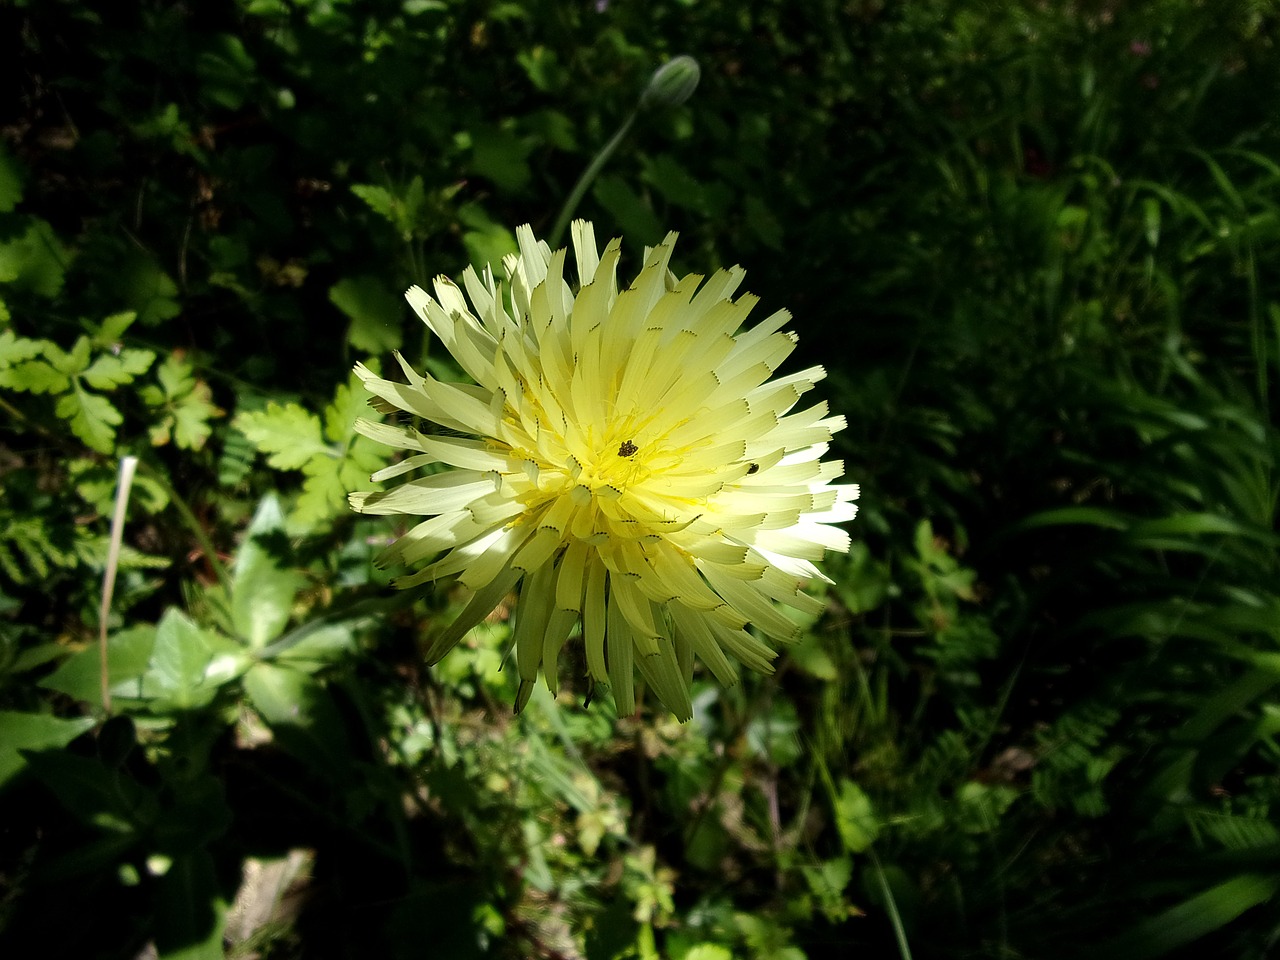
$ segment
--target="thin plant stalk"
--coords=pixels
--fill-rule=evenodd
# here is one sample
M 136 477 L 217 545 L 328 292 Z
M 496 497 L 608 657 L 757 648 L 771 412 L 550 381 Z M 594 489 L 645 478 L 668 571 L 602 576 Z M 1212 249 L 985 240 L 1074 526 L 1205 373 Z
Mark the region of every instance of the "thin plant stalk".
M 214 574 L 222 586 L 230 592 L 231 586 L 231 579 L 226 568 L 219 558 L 215 547 L 199 520 L 186 502 L 171 485 L 163 472 L 149 468 L 144 463 L 143 468 L 148 474 L 165 492 L 170 502 L 184 519 L 188 528 L 200 546 Z
M 558 248 L 571 218 L 586 192 L 605 166 L 634 124 L 638 110 L 632 110 L 609 141 L 604 145 L 578 179 L 561 209 L 548 240 L 553 250 Z
M 551 249 L 557 249 L 576 209 L 586 192 L 627 135 L 641 111 L 669 109 L 684 104 L 692 95 L 700 80 L 700 67 L 691 56 L 681 55 L 668 60 L 652 74 L 635 107 L 625 119 L 611 138 L 597 153 L 575 184 L 564 204 L 548 238 Z
M 103 583 L 99 616 L 100 688 L 104 713 L 109 716 L 112 709 L 110 691 L 107 636 L 108 621 L 118 569 L 118 562 L 122 547 L 123 530 L 128 502 L 134 475 L 138 464 L 138 457 L 126 456 L 121 460 L 112 522 L 111 535 Z

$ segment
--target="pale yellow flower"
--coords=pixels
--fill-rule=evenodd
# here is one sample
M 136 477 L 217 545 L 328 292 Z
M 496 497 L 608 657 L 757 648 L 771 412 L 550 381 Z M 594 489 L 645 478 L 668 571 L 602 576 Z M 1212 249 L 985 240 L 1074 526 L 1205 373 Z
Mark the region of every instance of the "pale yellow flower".
M 620 715 L 635 711 L 635 671 L 681 721 L 692 714 L 690 687 L 695 654 L 724 685 L 737 681 L 735 662 L 768 673 L 778 644 L 796 639 L 797 627 L 776 602 L 816 615 L 823 604 L 801 590 L 826 550 L 848 550 L 849 536 L 835 525 L 855 517 L 858 486 L 832 483 L 843 474 L 843 462 L 821 459 L 844 418 L 829 415 L 825 402 L 791 413 L 803 394 L 826 375 L 820 366 L 770 379 L 797 342 L 785 310 L 743 329 L 757 298 L 745 293 L 731 299 L 745 275 L 740 267 L 677 280 L 668 268 L 676 234 L 647 252 L 639 276 L 624 291 L 617 288 L 618 240 L 599 253 L 591 223 L 576 221 L 571 232 L 580 283 L 576 293 L 565 277 L 566 250 L 553 251 L 526 226 L 517 231 L 520 253 L 504 259 L 509 289 L 469 268 L 460 288 L 444 276 L 434 280 L 434 297 L 413 286 L 406 298 L 475 383 L 448 383 L 420 374 L 396 355 L 408 383 L 389 382 L 360 364 L 355 368 L 381 412 L 401 411 L 444 428 L 440 433 L 360 419 L 357 432 L 412 454 L 372 479 L 385 480 L 432 463 L 451 468 L 382 491 L 351 494 L 351 506 L 362 513 L 428 516 L 378 557 L 380 565 L 430 563 L 396 586 L 455 576 L 473 595 L 458 619 L 434 640 L 427 657 L 434 664 L 513 590 L 520 590 L 513 632 L 520 686 L 515 709 L 525 705 L 540 671 L 554 694 L 560 649 L 580 625 L 589 677 L 610 684 Z

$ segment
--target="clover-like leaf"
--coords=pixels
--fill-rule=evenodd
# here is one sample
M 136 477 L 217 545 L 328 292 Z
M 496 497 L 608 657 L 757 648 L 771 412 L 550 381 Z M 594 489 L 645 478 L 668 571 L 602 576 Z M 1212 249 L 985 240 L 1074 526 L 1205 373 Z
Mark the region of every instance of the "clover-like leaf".
M 150 429 L 151 444 L 159 446 L 175 441 L 179 448 L 197 450 L 202 448 L 212 431 L 209 421 L 224 412 L 212 402 L 212 393 L 207 384 L 195 377 L 193 365 L 180 353 L 174 352 L 156 371 L 158 386 L 147 385 L 139 393 L 149 406 L 163 410 L 162 418 Z

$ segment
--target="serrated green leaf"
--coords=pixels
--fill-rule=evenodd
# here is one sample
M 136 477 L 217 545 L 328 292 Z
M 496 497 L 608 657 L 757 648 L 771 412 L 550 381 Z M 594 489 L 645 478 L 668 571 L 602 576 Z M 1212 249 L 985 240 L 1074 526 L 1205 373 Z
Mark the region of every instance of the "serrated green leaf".
M 174 353 L 156 370 L 159 387 L 149 386 L 142 389 L 139 394 L 149 406 L 165 408 L 166 414 L 149 429 L 152 445 L 161 446 L 172 439 L 183 449 L 201 449 L 213 430 L 208 421 L 224 412 L 212 402 L 212 393 L 207 384 L 194 378 L 194 367 L 178 353 Z
M 247 537 L 237 553 L 232 576 L 232 621 L 236 631 L 252 649 L 259 650 L 280 634 L 289 620 L 294 599 L 303 582 L 301 575 L 284 565 L 288 542 L 279 501 L 272 495 L 261 502 L 248 531 Z
M 367 394 L 353 373 L 346 383 L 339 385 L 335 391 L 334 400 L 324 409 L 325 438 L 334 443 L 347 443 L 356 435 L 353 426 L 355 420 L 359 417 L 367 415 Z
M 175 430 L 174 435 L 177 444 L 180 448 L 192 450 L 201 450 L 212 432 L 210 420 L 222 415 L 223 411 L 213 403 L 211 390 L 207 384 L 202 381 L 198 381 L 173 412 Z
M 173 279 L 149 256 L 139 253 L 124 264 L 116 282 L 116 288 L 125 303 L 136 313 L 138 322 L 144 326 L 154 326 L 181 313 L 181 306 L 178 300 L 179 290 Z
M 11 330 L 0 331 L 0 369 L 27 361 L 41 354 L 47 341 L 36 340 L 18 336 Z
M 347 456 L 342 462 L 341 482 L 348 491 L 368 485 L 370 475 L 388 465 L 389 458 L 387 448 L 364 437 L 355 437 L 348 449 Z
M 70 255 L 59 241 L 50 225 L 42 219 L 26 218 L 29 224 L 24 232 L 13 239 L 0 242 L 0 283 L 12 283 L 16 286 L 48 299 L 56 297 L 61 290 Z
M 119 355 L 105 354 L 98 357 L 81 375 L 87 384 L 97 390 L 110 390 L 130 382 L 150 367 L 156 356 L 151 350 L 122 350 Z
M 395 200 L 390 191 L 380 186 L 365 184 L 356 184 L 351 186 L 351 191 L 362 200 L 375 212 L 384 217 L 394 224 L 396 219 L 392 211 Z
M 196 383 L 193 365 L 183 356 L 176 352 L 170 354 L 156 371 L 157 379 L 167 398 L 175 399 L 191 391 Z
M 0 712 L 0 788 L 27 764 L 20 751 L 62 747 L 93 726 L 95 722 L 92 717 L 62 718 L 50 715 L 5 710 Z
M 77 495 L 101 516 L 107 516 L 111 514 L 118 478 L 117 469 L 88 457 L 71 459 L 65 468 L 75 488 Z M 154 514 L 165 508 L 169 502 L 168 494 L 163 486 L 145 473 L 139 473 L 134 476 L 129 505 L 130 515 L 135 516 L 137 511 L 147 514 Z
M 43 360 L 32 360 L 0 371 L 0 387 L 36 394 L 53 393 L 61 393 L 70 386 L 70 378 Z
M 109 348 L 119 342 L 125 332 L 138 317 L 135 311 L 122 311 L 109 316 L 102 321 L 94 338 L 94 343 L 101 348 Z
M 55 409 L 58 416 L 68 421 L 73 433 L 92 449 L 103 454 L 111 453 L 114 448 L 115 429 L 123 420 L 121 414 L 105 397 L 86 391 L 75 383 L 73 390 L 60 398 Z
M 289 518 L 289 529 L 301 535 L 312 527 L 325 524 L 337 515 L 345 513 L 348 487 L 344 486 L 340 478 L 342 461 L 335 459 L 318 458 L 308 463 L 303 489 Z
M 90 364 L 92 343 L 88 337 L 80 336 L 69 352 L 64 352 L 53 344 L 45 351 L 45 355 L 56 368 L 70 375 L 78 375 L 88 368 Z
M 294 402 L 282 406 L 273 401 L 262 411 L 245 412 L 236 417 L 235 425 L 259 451 L 268 454 L 267 465 L 280 470 L 301 469 L 314 457 L 320 455 L 331 456 L 332 450 L 322 440 L 320 419 Z
M 109 534 L 105 532 L 99 535 L 88 534 L 78 535 L 73 544 L 73 554 L 81 564 L 99 573 L 105 568 L 105 558 L 109 550 L 110 538 Z M 171 560 L 166 557 L 148 555 L 134 547 L 126 544 L 121 548 L 117 557 L 119 570 L 142 569 L 164 569 L 171 566 Z
M 347 336 L 353 347 L 365 353 L 379 354 L 400 348 L 402 341 L 402 321 L 404 314 L 404 301 L 376 277 L 366 275 L 342 279 L 329 290 L 329 300 L 351 320 Z

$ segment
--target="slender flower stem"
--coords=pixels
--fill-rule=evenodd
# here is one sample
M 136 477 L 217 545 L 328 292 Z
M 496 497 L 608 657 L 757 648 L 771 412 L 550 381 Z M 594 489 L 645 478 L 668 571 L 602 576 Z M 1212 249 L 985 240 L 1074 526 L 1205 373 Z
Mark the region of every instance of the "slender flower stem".
M 110 715 L 111 707 L 107 637 L 109 616 L 122 544 L 124 522 L 132 483 L 139 459 L 134 456 L 126 456 L 121 460 L 112 523 L 111 537 L 103 583 L 99 615 L 100 689 L 104 713 Z
M 169 483 L 163 474 L 144 463 L 139 464 L 156 484 L 161 486 L 199 544 L 220 584 L 227 590 L 231 590 L 231 577 L 218 557 L 215 546 L 205 531 L 204 527 L 186 502 Z
M 572 216 L 584 195 L 623 140 L 635 121 L 638 112 L 634 109 L 623 122 L 613 136 L 597 154 L 579 178 L 562 208 L 549 237 L 549 245 L 554 249 L 558 248 Z

